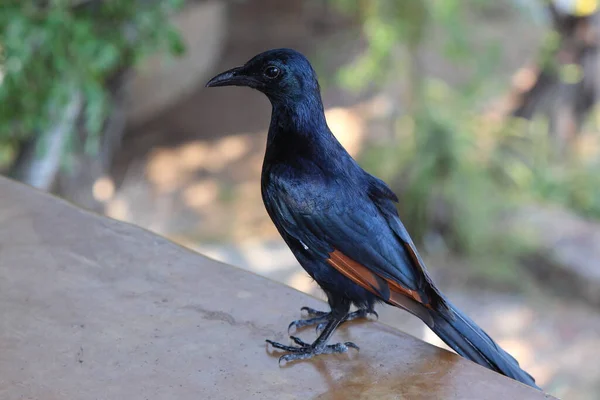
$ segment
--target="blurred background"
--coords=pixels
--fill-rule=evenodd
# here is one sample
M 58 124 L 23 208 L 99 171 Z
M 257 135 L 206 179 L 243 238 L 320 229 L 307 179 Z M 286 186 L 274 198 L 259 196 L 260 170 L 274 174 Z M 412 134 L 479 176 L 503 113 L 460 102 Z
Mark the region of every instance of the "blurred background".
M 597 399 L 600 392 L 600 95 L 600 2 L 595 0 L 161 0 L 4 0 L 0 9 L 0 172 L 99 213 L 136 224 L 209 256 L 272 278 L 316 296 L 324 297 L 293 258 L 269 220 L 260 197 L 260 173 L 270 112 L 269 101 L 257 92 L 241 88 L 204 90 L 205 81 L 218 72 L 243 63 L 258 52 L 277 47 L 292 47 L 306 54 L 319 74 L 328 121 L 336 136 L 368 171 L 386 180 L 400 197 L 399 212 L 441 289 L 521 362 L 545 390 L 564 399 Z M 380 320 L 434 344 L 444 346 L 421 322 L 401 311 L 381 307 Z M 290 321 L 299 316 L 301 303 L 289 312 Z

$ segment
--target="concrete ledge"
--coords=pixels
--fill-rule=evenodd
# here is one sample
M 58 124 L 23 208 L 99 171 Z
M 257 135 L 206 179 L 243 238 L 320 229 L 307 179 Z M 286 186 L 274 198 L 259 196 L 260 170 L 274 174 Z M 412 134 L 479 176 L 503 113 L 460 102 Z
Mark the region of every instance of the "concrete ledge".
M 300 306 L 326 307 L 318 300 L 256 275 L 210 260 L 139 228 L 92 214 L 28 187 L 0 178 L 0 400 L 29 399 L 51 400 L 136 399 L 347 399 L 541 399 L 550 397 L 379 323 L 351 323 L 339 330 L 335 339 L 355 342 L 362 347 L 359 353 L 319 358 L 281 368 L 265 345 L 265 337 L 287 342 L 286 327 L 291 320 L 298 318 Z M 306 329 L 299 335 L 311 342 L 315 332 Z

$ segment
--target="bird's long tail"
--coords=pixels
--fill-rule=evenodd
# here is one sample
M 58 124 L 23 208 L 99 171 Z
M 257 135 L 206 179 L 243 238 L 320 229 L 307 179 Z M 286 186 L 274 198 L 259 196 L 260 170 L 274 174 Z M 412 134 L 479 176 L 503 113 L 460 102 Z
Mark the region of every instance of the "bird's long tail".
M 446 300 L 449 310 L 442 312 L 430 312 L 433 319 L 432 329 L 443 341 L 460 355 L 483 366 L 540 390 L 536 384 L 534 378 L 521 368 L 517 360 L 505 351 L 496 343 L 476 324 L 456 307 Z

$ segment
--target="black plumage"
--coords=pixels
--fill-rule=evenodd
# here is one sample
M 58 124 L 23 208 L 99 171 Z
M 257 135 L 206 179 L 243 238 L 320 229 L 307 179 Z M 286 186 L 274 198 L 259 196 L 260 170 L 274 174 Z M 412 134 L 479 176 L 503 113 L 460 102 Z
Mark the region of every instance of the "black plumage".
M 292 336 L 297 346 L 288 346 L 269 341 L 274 347 L 288 351 L 280 360 L 290 361 L 309 358 L 318 354 L 339 353 L 358 346 L 351 342 L 328 345 L 327 341 L 341 322 L 374 313 L 374 303 L 383 302 L 405 309 L 420 318 L 443 340 L 460 355 L 490 369 L 537 388 L 534 379 L 520 367 L 517 361 L 502 349 L 477 325 L 453 305 L 434 285 L 414 244 L 398 216 L 395 203 L 399 200 L 383 181 L 365 172 L 335 138 L 327 125 L 316 75 L 308 60 L 302 54 L 290 49 L 276 49 L 259 54 L 242 66 L 222 73 L 206 83 L 208 87 L 234 85 L 251 87 L 264 93 L 272 103 L 272 112 L 262 173 L 261 189 L 264 203 L 269 215 L 283 238 L 301 265 L 326 293 L 331 310 L 328 314 L 305 308 L 313 318 L 291 322 L 290 327 L 300 327 L 313 324 L 319 325 L 323 330 L 314 343 L 308 344 Z M 357 312 L 348 313 L 352 304 L 359 308 Z

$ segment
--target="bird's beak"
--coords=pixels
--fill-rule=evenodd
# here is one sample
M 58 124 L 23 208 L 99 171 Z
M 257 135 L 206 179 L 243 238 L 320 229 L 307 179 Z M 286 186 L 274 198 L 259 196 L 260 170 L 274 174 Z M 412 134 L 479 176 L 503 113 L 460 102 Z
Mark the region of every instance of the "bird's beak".
M 247 76 L 243 74 L 243 67 L 237 67 L 217 75 L 208 81 L 205 86 L 208 87 L 233 86 L 248 86 L 249 80 Z

